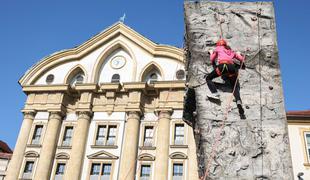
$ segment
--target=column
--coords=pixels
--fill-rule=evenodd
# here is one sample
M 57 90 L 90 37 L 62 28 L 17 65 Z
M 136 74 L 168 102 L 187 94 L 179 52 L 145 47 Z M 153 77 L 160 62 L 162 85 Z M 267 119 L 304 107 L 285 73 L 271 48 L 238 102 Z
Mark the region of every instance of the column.
M 131 180 L 135 179 L 136 169 L 136 163 L 138 148 L 139 133 L 140 119 L 140 112 L 134 111 L 130 111 L 132 112 L 128 112 L 128 118 L 125 127 L 124 143 L 123 143 L 120 168 L 120 174 L 119 176 L 121 180 Z
M 72 180 L 76 180 L 80 179 L 80 175 L 81 175 L 84 157 L 88 134 L 90 122 L 91 121 L 92 113 L 88 111 L 81 111 L 83 112 L 79 112 L 77 126 L 75 127 L 74 132 L 72 144 L 71 155 L 69 161 L 68 161 L 64 179 Z
M 39 159 L 35 173 L 35 178 L 33 179 L 40 180 L 38 179 L 46 180 L 50 179 L 51 171 L 54 160 L 55 153 L 57 145 L 58 139 L 62 121 L 62 112 L 50 112 L 49 120 L 48 123 L 47 128 L 45 133 L 41 150 Z
M 198 167 L 196 151 L 196 144 L 195 142 L 193 128 L 191 127 L 189 127 L 188 138 L 187 136 L 188 142 L 188 179 L 199 179 L 198 171 Z
M 9 180 L 14 180 L 18 179 L 19 174 L 22 163 L 24 157 L 24 153 L 26 148 L 27 142 L 29 138 L 30 132 L 34 118 L 35 114 L 35 111 L 25 111 L 24 114 L 24 118 L 18 137 L 14 150 L 13 155 L 8 167 L 6 179 Z
M 170 135 L 170 130 L 171 110 L 161 110 L 160 112 L 159 110 L 158 120 L 157 135 L 156 150 L 155 171 L 154 170 L 155 176 L 155 180 L 161 180 L 168 179 L 168 167 L 169 155 Z

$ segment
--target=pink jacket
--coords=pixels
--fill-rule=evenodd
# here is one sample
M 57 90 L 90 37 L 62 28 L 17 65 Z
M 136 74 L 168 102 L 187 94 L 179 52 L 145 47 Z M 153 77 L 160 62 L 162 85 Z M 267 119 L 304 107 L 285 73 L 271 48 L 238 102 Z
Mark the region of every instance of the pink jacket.
M 234 63 L 233 60 L 235 58 L 242 62 L 243 60 L 244 62 L 245 57 L 241 56 L 241 55 L 234 52 L 233 50 L 227 49 L 223 46 L 217 46 L 213 53 L 210 56 L 211 63 L 213 64 L 216 58 L 218 59 L 218 63 L 221 64 L 225 63 L 232 64 Z

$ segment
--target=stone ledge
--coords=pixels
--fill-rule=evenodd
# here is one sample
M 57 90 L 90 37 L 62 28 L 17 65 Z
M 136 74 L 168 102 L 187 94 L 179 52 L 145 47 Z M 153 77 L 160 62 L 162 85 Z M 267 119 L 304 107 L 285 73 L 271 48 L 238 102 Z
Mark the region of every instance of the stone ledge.
M 139 149 L 142 150 L 154 150 L 157 148 L 154 146 L 139 146 Z
M 170 148 L 188 148 L 188 145 L 170 145 Z
M 118 146 L 116 145 L 91 145 L 91 148 L 95 148 L 106 149 L 118 149 Z
M 36 148 L 41 148 L 43 146 L 40 144 L 27 144 L 27 147 Z
M 71 146 L 59 146 L 56 148 L 61 149 L 71 149 L 73 147 Z

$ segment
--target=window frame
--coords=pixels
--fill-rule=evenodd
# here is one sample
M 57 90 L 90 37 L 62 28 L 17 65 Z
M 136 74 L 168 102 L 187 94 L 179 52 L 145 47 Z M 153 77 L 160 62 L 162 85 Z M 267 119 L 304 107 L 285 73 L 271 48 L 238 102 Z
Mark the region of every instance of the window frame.
M 304 157 L 304 161 L 303 165 L 306 167 L 310 167 L 310 155 L 308 151 L 306 136 L 306 134 L 310 134 L 310 128 L 299 128 L 300 138 L 301 136 L 301 141 Z M 310 149 L 310 146 L 309 147 Z
M 140 162 L 140 165 L 137 167 L 139 167 L 138 171 L 139 169 L 137 180 L 141 180 L 142 178 L 141 179 L 142 175 L 141 177 L 142 173 L 142 166 L 150 166 L 150 173 L 149 180 L 150 180 L 154 179 L 152 178 L 153 174 L 153 164 L 150 162 Z
M 31 141 L 31 145 L 40 145 L 41 143 L 42 136 L 43 132 L 44 125 L 40 124 L 36 124 L 34 128 L 34 131 L 32 135 Z M 37 138 L 35 138 L 37 135 L 37 131 L 39 128 L 40 126 L 41 128 L 41 130 L 38 141 L 37 143 L 34 143 L 34 140 Z
M 61 141 L 61 146 L 64 147 L 70 147 L 72 146 L 72 142 L 74 133 L 74 126 L 70 126 L 68 125 L 64 127 L 64 130 L 63 135 Z M 71 138 L 69 135 L 67 138 L 67 130 L 70 129 L 72 129 L 71 132 L 72 130 L 71 134 Z M 65 144 L 66 141 L 64 140 L 69 137 L 70 139 L 69 144 Z
M 171 159 L 170 157 L 170 167 L 169 176 L 171 180 L 173 180 L 173 174 L 174 168 L 174 164 L 182 164 L 183 166 L 183 171 L 182 180 L 185 180 L 186 178 L 187 175 L 188 177 L 187 171 L 188 173 L 187 169 L 188 167 L 186 166 L 188 161 L 187 160 L 189 159 Z
M 93 141 L 91 147 L 94 148 L 117 148 L 118 146 L 119 128 L 120 124 L 115 122 L 111 122 L 107 121 L 109 122 L 97 122 L 95 126 L 95 129 L 93 137 Z M 106 128 L 104 137 L 104 141 L 102 145 L 101 144 L 97 144 L 97 140 L 99 128 L 101 126 L 105 126 Z M 109 131 L 110 127 L 113 127 L 111 126 L 115 126 L 115 137 L 114 144 L 112 145 L 108 145 Z
M 90 160 L 89 162 L 87 174 L 87 178 L 85 179 L 90 180 L 91 172 L 92 168 L 92 164 L 100 164 L 100 166 L 98 180 L 100 180 L 103 172 L 102 173 L 104 163 L 105 164 L 109 164 L 111 165 L 110 178 L 109 180 L 112 180 L 114 175 L 114 169 L 115 165 L 114 167 L 115 161 L 113 160 L 100 160 L 94 159 L 96 160 Z
M 23 178 L 24 174 L 24 171 L 26 167 L 27 162 L 33 162 L 32 170 L 31 174 L 31 178 L 28 179 L 33 179 L 34 177 L 36 167 L 37 159 L 39 159 L 35 157 L 27 158 L 28 157 L 24 158 L 23 162 L 22 167 L 20 170 L 19 179 L 26 179 L 28 178 Z
M 58 140 L 58 149 L 71 149 L 72 145 L 72 141 L 74 138 L 74 133 L 76 126 L 76 122 L 66 122 L 64 120 L 61 128 L 61 130 Z M 63 146 L 63 139 L 65 135 L 66 126 L 67 127 L 73 127 L 71 142 L 70 146 Z
M 34 124 L 33 122 L 31 129 L 30 133 L 31 132 L 28 138 L 27 145 L 27 147 L 41 147 L 43 139 L 44 139 L 46 129 L 47 125 L 47 122 L 45 121 L 38 120 L 34 120 Z M 41 134 L 41 136 L 40 140 L 38 144 L 32 144 L 32 139 L 34 135 L 36 126 L 43 126 Z
M 139 149 L 146 149 L 155 150 L 156 148 L 156 139 L 157 127 L 157 123 L 154 121 L 150 122 L 142 122 L 140 126 L 141 126 L 140 129 L 139 145 Z M 152 146 L 144 146 L 144 142 L 145 130 L 146 127 L 153 127 L 153 131 Z

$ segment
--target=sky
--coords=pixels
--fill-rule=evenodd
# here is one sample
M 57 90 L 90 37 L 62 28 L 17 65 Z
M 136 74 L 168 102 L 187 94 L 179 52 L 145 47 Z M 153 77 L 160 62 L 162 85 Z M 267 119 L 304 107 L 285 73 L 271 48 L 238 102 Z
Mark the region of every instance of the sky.
M 184 31 L 183 0 L 92 0 L 88 1 L 76 0 L 55 0 L 51 1 L 33 0 L 1 0 L 0 5 L 0 77 L 2 78 L 0 92 L 0 139 L 8 143 L 10 147 L 14 147 L 23 118 L 21 111 L 27 98 L 18 82 L 21 76 L 33 65 L 44 57 L 59 50 L 72 48 L 80 44 L 118 21 L 121 16 L 126 13 L 125 24 L 156 43 L 172 45 L 178 47 L 182 47 Z M 306 45 L 310 42 L 309 8 L 310 0 L 275 0 L 275 6 L 280 62 L 284 93 L 286 110 L 310 110 L 310 83 L 309 76 L 310 66 L 308 65 L 310 48 Z

